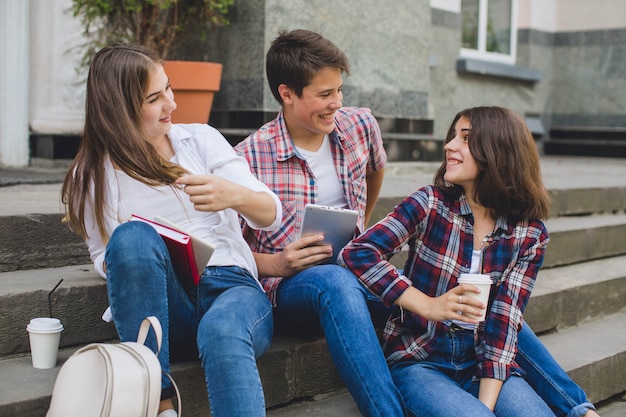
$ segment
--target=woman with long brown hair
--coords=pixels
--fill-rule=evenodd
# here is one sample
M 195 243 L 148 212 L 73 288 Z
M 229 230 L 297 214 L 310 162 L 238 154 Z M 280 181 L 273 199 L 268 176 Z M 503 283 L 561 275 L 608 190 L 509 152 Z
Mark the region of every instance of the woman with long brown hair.
M 85 239 L 96 271 L 106 278 L 110 305 L 104 319 L 113 320 L 121 341 L 134 340 L 141 322 L 146 316 L 156 316 L 163 326 L 163 344 L 158 356 L 164 370 L 169 372 L 170 360 L 201 357 L 213 416 L 265 416 L 265 403 L 256 361 L 269 347 L 273 330 L 271 305 L 260 285 L 253 255 L 241 234 L 240 217 L 252 228 L 274 230 L 280 225 L 282 214 L 280 200 L 252 175 L 246 160 L 237 156 L 231 146 L 219 132 L 206 124 L 172 124 L 172 118 L 176 105 L 163 62 L 153 51 L 134 45 L 111 45 L 99 51 L 92 61 L 87 82 L 85 129 L 80 148 L 63 184 L 62 194 L 69 226 Z M 216 248 L 197 285 L 192 287 L 184 286 L 174 270 L 166 245 L 158 233 L 148 224 L 130 220 L 132 215 L 152 219 L 156 216 L 164 217 L 190 233 L 211 242 Z M 164 378 L 159 417 L 176 416 L 171 398 L 174 394 L 169 380 Z M 148 344 L 155 348 L 155 340 L 148 338 Z

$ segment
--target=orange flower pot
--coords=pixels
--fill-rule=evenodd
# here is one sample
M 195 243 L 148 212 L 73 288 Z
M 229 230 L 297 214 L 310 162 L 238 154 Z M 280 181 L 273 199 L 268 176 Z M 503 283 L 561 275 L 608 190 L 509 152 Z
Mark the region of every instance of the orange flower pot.
M 219 91 L 222 71 L 222 64 L 206 62 L 184 61 L 166 61 L 165 70 L 174 93 L 174 99 L 177 104 L 177 109 L 172 113 L 173 123 L 208 123 L 210 113 L 215 92 Z

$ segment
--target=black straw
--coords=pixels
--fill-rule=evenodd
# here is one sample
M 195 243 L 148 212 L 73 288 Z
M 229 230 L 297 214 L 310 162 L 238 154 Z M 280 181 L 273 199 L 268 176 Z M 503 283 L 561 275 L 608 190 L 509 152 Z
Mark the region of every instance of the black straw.
M 52 314 L 52 303 L 51 298 L 53 293 L 59 286 L 62 282 L 63 280 L 62 278 L 48 294 L 48 299 L 49 313 L 49 317 L 53 317 Z

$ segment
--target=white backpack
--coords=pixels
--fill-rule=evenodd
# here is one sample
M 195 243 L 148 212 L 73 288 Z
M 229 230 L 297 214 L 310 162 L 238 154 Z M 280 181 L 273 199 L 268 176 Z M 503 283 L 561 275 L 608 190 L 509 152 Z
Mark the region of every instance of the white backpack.
M 152 316 L 143 320 L 137 338 L 137 342 L 125 342 L 116 344 L 96 343 L 88 345 L 76 351 L 62 366 L 56 380 L 47 417 L 156 417 L 160 401 L 162 369 L 156 355 L 161 350 L 162 330 L 160 323 L 156 317 Z M 144 344 L 151 325 L 154 330 L 157 342 L 157 350 L 156 354 Z M 179 391 L 171 376 L 167 375 L 172 382 L 178 397 L 178 415 L 181 416 L 181 404 Z

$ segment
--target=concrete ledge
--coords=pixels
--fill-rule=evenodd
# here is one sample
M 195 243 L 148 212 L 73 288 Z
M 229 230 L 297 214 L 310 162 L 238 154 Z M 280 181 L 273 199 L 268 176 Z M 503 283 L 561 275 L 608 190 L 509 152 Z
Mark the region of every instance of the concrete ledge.
M 626 209 L 626 187 L 605 187 L 602 188 L 549 189 L 552 199 L 552 203 L 550 213 L 550 218 L 580 216 L 594 214 L 618 214 L 623 213 Z M 370 225 L 376 221 L 381 219 L 388 213 L 409 194 L 401 196 L 380 197 L 373 212 Z M 416 183 L 415 191 L 422 185 Z
M 401 161 L 416 161 L 425 162 L 440 161 L 444 153 L 443 148 L 443 140 L 441 139 L 426 135 L 391 133 L 383 134 L 383 142 L 387 155 L 388 161 L 392 162 Z
M 596 259 L 626 254 L 626 214 L 616 214 L 612 215 L 598 215 L 582 217 L 561 217 L 547 220 L 547 225 L 551 238 L 545 258 L 544 267 L 551 267 L 576 263 Z
M 323 338 L 295 343 L 291 340 L 278 338 L 267 353 L 257 362 L 264 387 L 267 407 L 288 403 L 296 398 L 307 398 L 323 393 L 333 392 L 345 387 L 336 372 Z M 30 355 L 20 355 L 0 360 L 0 373 L 4 376 L 0 381 L 0 416 L 45 416 L 56 377 L 60 368 L 64 362 L 77 348 L 69 348 L 61 351 L 59 361 L 55 368 L 46 370 L 34 369 L 32 365 Z M 198 360 L 172 364 L 171 373 L 181 392 L 185 416 L 210 416 L 203 371 Z
M 626 208 L 626 187 L 614 187 L 610 188 L 588 188 L 561 190 L 551 190 L 550 192 L 553 199 L 552 203 L 550 216 L 553 217 L 604 213 L 607 214 L 623 212 Z
M 0 354 L 5 355 L 23 354 L 29 351 L 28 337 L 25 329 L 29 318 L 48 315 L 47 295 L 60 279 L 65 279 L 52 297 L 54 315 L 63 321 L 65 328 L 61 341 L 61 347 L 81 345 L 95 341 L 111 340 L 117 337 L 113 324 L 102 322 L 100 316 L 108 305 L 105 281 L 100 278 L 89 265 L 26 271 L 18 271 L 0 274 L 2 285 L 0 292 L 0 327 L 6 330 L 0 334 Z M 623 308 L 626 295 L 626 255 L 567 266 L 544 269 L 540 271 L 531 299 L 525 313 L 526 320 L 537 333 L 576 325 L 592 317 L 612 314 Z M 294 383 L 298 390 L 312 396 L 324 383 L 332 378 L 319 368 L 311 358 L 327 355 L 318 345 L 309 345 L 301 339 L 276 338 L 275 343 L 299 350 L 300 358 L 306 358 L 303 363 L 293 363 L 293 367 L 308 367 L 307 374 L 315 375 Z M 316 375 L 321 375 L 319 381 Z
M 626 367 L 626 330 L 626 313 L 620 313 L 562 332 L 541 336 L 543 342 L 575 381 L 584 388 L 593 402 L 601 401 L 621 392 L 626 384 L 626 374 L 620 371 Z M 296 399 L 307 399 L 322 392 L 331 393 L 344 388 L 337 376 L 331 372 L 331 378 L 312 391 L 299 387 L 297 381 L 312 378 L 317 374 L 324 376 L 323 369 L 334 369 L 325 349 L 325 341 L 319 340 L 301 344 L 299 349 L 276 343 L 258 363 L 265 390 L 267 407 L 271 407 L 291 402 Z M 4 377 L 0 380 L 0 416 L 16 416 L 43 417 L 47 409 L 56 376 L 63 362 L 76 349 L 66 349 L 61 354 L 61 359 L 57 367 L 49 370 L 37 370 L 32 367 L 29 355 L 0 360 L 0 371 Z M 204 378 L 198 361 L 175 364 L 172 368 L 172 374 L 183 394 L 184 416 L 197 417 L 209 415 Z M 307 354 L 312 349 L 321 352 L 317 359 Z M 305 360 L 309 363 L 304 368 L 296 364 Z M 313 375 L 309 369 L 315 369 Z
M 53 311 L 53 315 L 62 321 L 64 328 L 61 338 L 61 347 L 84 344 L 96 341 L 110 340 L 118 337 L 114 326 L 101 320 L 101 316 L 108 305 L 106 286 L 105 281 L 97 275 L 90 265 L 64 267 L 0 273 L 0 328 L 5 329 L 0 334 L 0 355 L 16 354 L 30 351 L 26 326 L 31 318 L 48 316 L 48 294 L 62 278 L 63 282 L 51 296 Z
M 623 312 L 592 322 L 557 333 L 542 336 L 541 340 L 572 378 L 580 384 L 592 402 L 601 401 L 623 392 L 626 385 L 626 355 L 626 310 Z
M 62 216 L 58 214 L 31 214 L 22 216 L 0 216 L 0 272 L 22 269 L 28 269 L 57 267 L 69 265 L 78 265 L 88 263 L 89 259 L 84 242 L 65 225 L 61 221 Z
M 91 266 L 78 265 L 58 268 L 48 268 L 0 273 L 1 290 L 0 324 L 6 331 L 0 334 L 0 354 L 10 354 L 28 351 L 28 342 L 25 328 L 27 319 L 48 314 L 48 293 L 62 277 L 65 281 L 52 296 L 54 315 L 62 320 L 66 329 L 62 338 L 62 347 L 98 340 L 107 340 L 116 336 L 113 326 L 104 323 L 99 319 L 107 304 L 105 282 L 96 275 Z M 558 218 L 550 220 L 548 225 L 552 239 L 546 257 L 544 267 L 538 280 L 538 288 L 543 284 L 545 274 L 560 274 L 562 269 L 549 273 L 549 268 L 626 254 L 626 214 L 582 217 Z M 536 318 L 542 325 L 537 331 L 553 328 L 562 325 L 570 325 L 554 312 L 562 307 L 560 303 L 564 296 L 558 294 L 559 299 L 553 299 L 548 304 L 552 312 L 539 315 L 542 319 Z M 41 243 L 46 228 L 38 218 L 27 218 L 31 223 L 41 227 L 41 236 L 33 237 L 34 246 L 54 247 L 52 243 Z M 70 257 L 72 262 L 88 262 L 84 244 L 75 236 L 70 234 L 75 241 L 71 245 L 80 249 L 82 255 Z M 608 268 L 603 271 L 576 272 L 578 277 L 603 277 Z M 403 251 L 392 258 L 394 264 L 402 268 L 408 252 Z M 395 199 L 384 199 L 378 210 L 391 210 L 387 205 L 395 204 Z M 581 264 L 573 266 L 575 272 L 580 268 L 592 268 Z M 2 251 L 12 253 L 13 246 Z M 607 299 L 601 305 L 612 306 Z M 40 252 L 33 250 L 32 259 Z M 623 294 L 617 288 L 613 294 Z M 574 317 L 574 311 L 564 317 Z M 604 262 L 617 262 L 612 259 Z M 532 308 L 528 314 L 532 317 Z M 625 264 L 621 269 L 626 270 Z
M 82 265 L 90 262 L 85 244 L 79 236 L 73 233 L 61 221 L 63 214 L 57 213 L 0 215 L 0 272 L 40 268 L 59 267 L 69 265 Z M 552 190 L 553 204 L 549 226 L 551 231 L 562 229 L 560 225 L 572 220 L 553 218 L 557 216 L 569 216 L 596 213 L 623 213 L 626 208 L 626 187 L 609 187 L 607 188 L 589 188 L 558 190 Z M 380 197 L 373 214 L 371 223 L 382 218 L 394 208 L 406 195 L 394 197 Z M 588 222 L 592 228 L 594 220 L 581 220 L 581 222 Z M 31 204 L 29 200 L 20 204 Z M 615 221 L 621 221 L 618 214 Z M 36 198 L 36 189 L 32 194 Z M 415 190 L 420 186 L 416 183 Z M 557 246 L 551 243 L 551 248 Z M 11 196 L 10 192 L 5 196 Z M 626 219 L 626 215 L 620 218 Z M 624 242 L 620 237 L 619 241 Z
M 459 58 L 457 61 L 457 72 L 462 73 L 467 73 L 492 76 L 530 82 L 534 83 L 543 80 L 543 75 L 540 71 L 520 66 L 469 58 Z
M 622 256 L 561 267 L 540 270 L 532 295 L 524 314 L 525 319 L 537 334 L 578 325 L 594 317 L 614 314 L 622 310 L 626 305 L 626 256 Z

